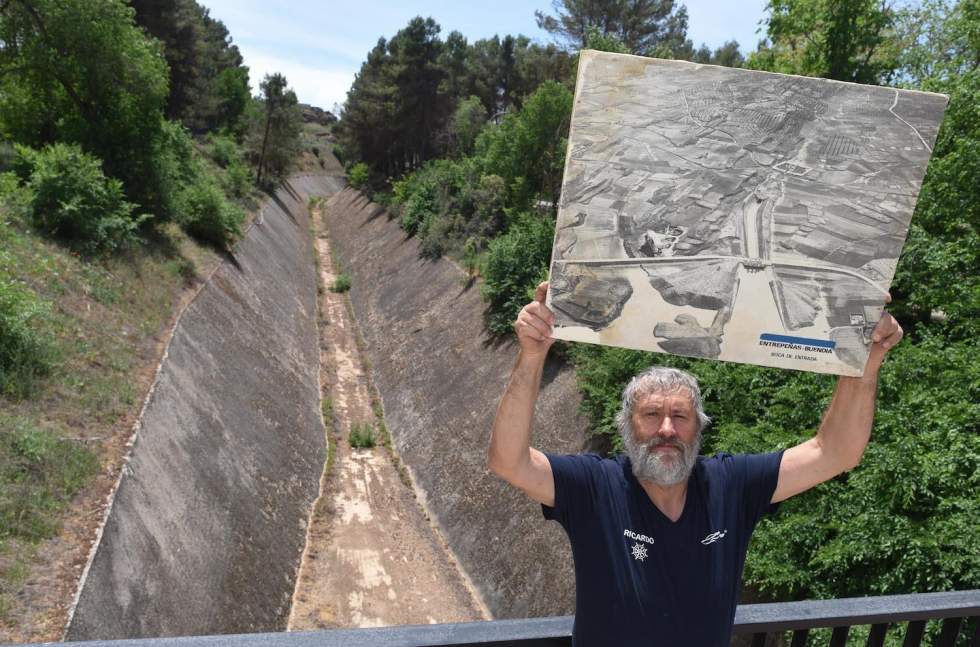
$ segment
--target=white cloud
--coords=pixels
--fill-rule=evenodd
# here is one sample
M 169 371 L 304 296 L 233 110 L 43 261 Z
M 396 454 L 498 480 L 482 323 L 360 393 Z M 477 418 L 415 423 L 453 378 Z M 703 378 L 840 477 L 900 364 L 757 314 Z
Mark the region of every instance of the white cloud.
M 253 92 L 257 95 L 259 84 L 266 74 L 280 73 L 285 76 L 290 87 L 295 91 L 300 102 L 314 105 L 330 111 L 335 103 L 343 104 L 348 90 L 354 79 L 356 69 L 339 66 L 319 67 L 285 59 L 268 53 L 253 51 L 242 51 L 245 63 L 250 69 L 250 76 Z

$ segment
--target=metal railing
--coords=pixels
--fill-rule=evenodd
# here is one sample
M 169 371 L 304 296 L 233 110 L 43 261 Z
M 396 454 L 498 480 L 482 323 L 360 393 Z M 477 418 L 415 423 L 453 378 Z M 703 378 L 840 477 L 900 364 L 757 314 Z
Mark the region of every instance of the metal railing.
M 792 632 L 791 647 L 803 647 L 811 630 L 822 628 L 832 629 L 831 647 L 844 645 L 851 627 L 871 625 L 868 646 L 882 646 L 888 626 L 908 622 L 904 647 L 912 647 L 922 644 L 926 621 L 941 620 L 942 628 L 934 644 L 943 647 L 952 647 L 958 639 L 974 647 L 980 647 L 980 590 L 966 591 L 764 604 L 741 605 L 737 610 L 734 629 L 735 635 L 750 636 L 753 647 L 763 647 L 768 636 Z M 572 616 L 448 624 L 399 626 L 379 628 L 280 633 L 95 641 L 76 643 L 90 647 L 361 647 L 564 647 L 571 645 Z

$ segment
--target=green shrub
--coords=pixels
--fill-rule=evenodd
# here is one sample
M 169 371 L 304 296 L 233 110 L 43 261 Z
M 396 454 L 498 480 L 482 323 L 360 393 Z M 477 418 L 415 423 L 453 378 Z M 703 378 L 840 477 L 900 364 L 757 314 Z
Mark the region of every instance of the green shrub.
M 99 160 L 85 153 L 76 145 L 57 143 L 38 151 L 18 146 L 18 152 L 30 172 L 26 185 L 31 195 L 28 211 L 29 220 L 40 230 L 65 241 L 71 246 L 89 253 L 112 251 L 135 241 L 138 227 L 149 216 L 134 216 L 135 205 L 125 201 L 121 181 L 104 176 Z
M 179 198 L 181 209 L 178 221 L 188 233 L 202 240 L 221 247 L 230 244 L 241 232 L 241 225 L 245 217 L 243 211 L 229 203 L 222 191 L 206 177 L 199 177 L 194 183 L 184 188 Z
M 251 191 L 254 182 L 254 178 L 250 169 L 247 164 L 240 160 L 233 160 L 226 168 L 224 187 L 226 193 L 234 198 L 239 199 L 246 197 Z
M 484 266 L 481 273 L 485 281 L 481 289 L 484 298 L 489 304 L 487 324 L 492 333 L 502 334 L 511 331 L 513 323 L 521 307 L 528 302 L 538 282 L 546 277 L 554 235 L 554 223 L 550 218 L 524 214 L 518 217 L 507 232 L 492 241 L 487 251 Z
M 337 293 L 341 293 L 349 291 L 351 287 L 352 280 L 350 275 L 345 272 L 338 275 L 330 288 L 331 291 Z
M 375 446 L 376 442 L 376 436 L 375 431 L 372 425 L 368 423 L 352 423 L 350 429 L 348 438 L 351 448 L 371 448 Z
M 27 540 L 39 540 L 53 536 L 58 526 L 57 514 L 98 468 L 98 460 L 95 454 L 87 448 L 59 438 L 52 433 L 38 429 L 24 421 L 0 415 L 0 541 L 11 537 Z
M 359 162 L 351 167 L 348 173 L 348 181 L 354 188 L 359 189 L 366 187 L 370 178 L 370 170 L 366 163 Z
M 242 157 L 238 146 L 234 139 L 225 135 L 217 135 L 213 134 L 209 137 L 211 146 L 210 151 L 211 158 L 221 167 L 226 168 L 235 161 L 241 161 Z
M 37 379 L 50 373 L 53 351 L 51 343 L 40 331 L 39 323 L 47 311 L 47 306 L 37 299 L 28 289 L 0 274 L 0 394 L 23 398 L 32 392 Z M 5 260 L 0 255 L 0 262 Z

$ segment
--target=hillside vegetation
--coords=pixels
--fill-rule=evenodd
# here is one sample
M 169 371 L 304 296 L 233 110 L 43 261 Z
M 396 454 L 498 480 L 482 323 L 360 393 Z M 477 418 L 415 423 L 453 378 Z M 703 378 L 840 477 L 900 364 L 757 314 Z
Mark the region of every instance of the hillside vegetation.
M 91 541 L 101 503 L 115 478 L 128 436 L 179 306 L 193 294 L 196 285 L 231 249 L 261 197 L 291 171 L 306 144 L 318 158 L 323 125 L 304 126 L 300 105 L 282 74 L 269 75 L 258 84 L 261 95 L 250 97 L 248 71 L 225 26 L 194 0 L 154 2 L 111 0 L 12 0 L 0 4 L 0 625 L 19 640 L 59 638 L 65 602 L 57 591 L 34 586 L 28 595 L 22 587 L 42 562 L 59 577 L 77 577 L 71 563 Z M 43 553 L 44 545 L 64 527 L 69 551 L 56 557 Z M 315 118 L 330 123 L 327 112 Z
M 690 45 L 683 8 L 651 15 L 644 31 L 618 13 L 619 3 L 601 3 L 587 14 L 581 2 L 556 2 L 556 15 L 538 15 L 539 23 L 576 49 L 581 46 L 947 93 L 951 99 L 893 286 L 891 308 L 908 336 L 885 364 L 874 436 L 861 467 L 784 504 L 780 514 L 759 527 L 748 558 L 745 580 L 758 595 L 775 600 L 980 588 L 980 546 L 973 537 L 980 509 L 975 493 L 980 485 L 980 373 L 978 355 L 980 183 L 980 6 L 972 0 L 934 1 L 898 8 L 874 2 L 769 1 L 764 26 L 766 39 L 743 59 L 735 42 L 715 51 Z M 438 24 L 418 17 L 389 40 L 381 39 L 362 67 L 338 127 L 340 152 L 354 182 L 387 206 L 408 233 L 420 238 L 422 256 L 450 255 L 484 278 L 488 329 L 503 335 L 547 272 L 569 120 L 575 55 L 510 36 L 468 43 L 456 31 L 440 40 Z M 695 360 L 576 343 L 558 350 L 576 365 L 592 430 L 614 450 L 618 443 L 613 420 L 626 379 L 651 364 L 683 366 L 701 377 L 708 413 L 718 422 L 706 432 L 705 451 L 766 451 L 791 446 L 812 435 L 833 388 L 829 376 Z M 429 121 L 408 141 L 398 132 L 415 110 L 425 110 Z

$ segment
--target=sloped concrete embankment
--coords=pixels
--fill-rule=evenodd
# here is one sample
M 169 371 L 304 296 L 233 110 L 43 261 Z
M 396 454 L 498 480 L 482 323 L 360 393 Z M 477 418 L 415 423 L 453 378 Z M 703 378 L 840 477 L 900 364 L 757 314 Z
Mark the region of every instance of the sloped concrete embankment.
M 97 549 L 88 568 L 66 636 L 68 640 L 244 632 L 283 629 L 305 536 L 305 525 L 325 460 L 325 439 L 319 408 L 315 273 L 306 204 L 309 195 L 327 196 L 343 186 L 342 179 L 302 175 L 294 178 L 265 205 L 259 218 L 179 319 L 144 410 Z
M 574 581 L 567 539 L 558 524 L 544 521 L 538 506 L 490 474 L 485 468 L 488 437 L 495 410 L 516 356 L 516 343 L 496 343 L 486 335 L 478 283 L 469 285 L 463 272 L 451 262 L 420 260 L 417 241 L 408 238 L 383 210 L 349 188 L 331 198 L 325 209 L 331 240 L 340 265 L 352 275 L 351 302 L 396 449 L 409 469 L 428 510 L 495 617 L 522 617 L 572 613 L 574 604 Z M 577 452 L 584 448 L 586 421 L 578 414 L 579 398 L 572 370 L 549 362 L 538 406 L 533 443 L 546 451 Z

